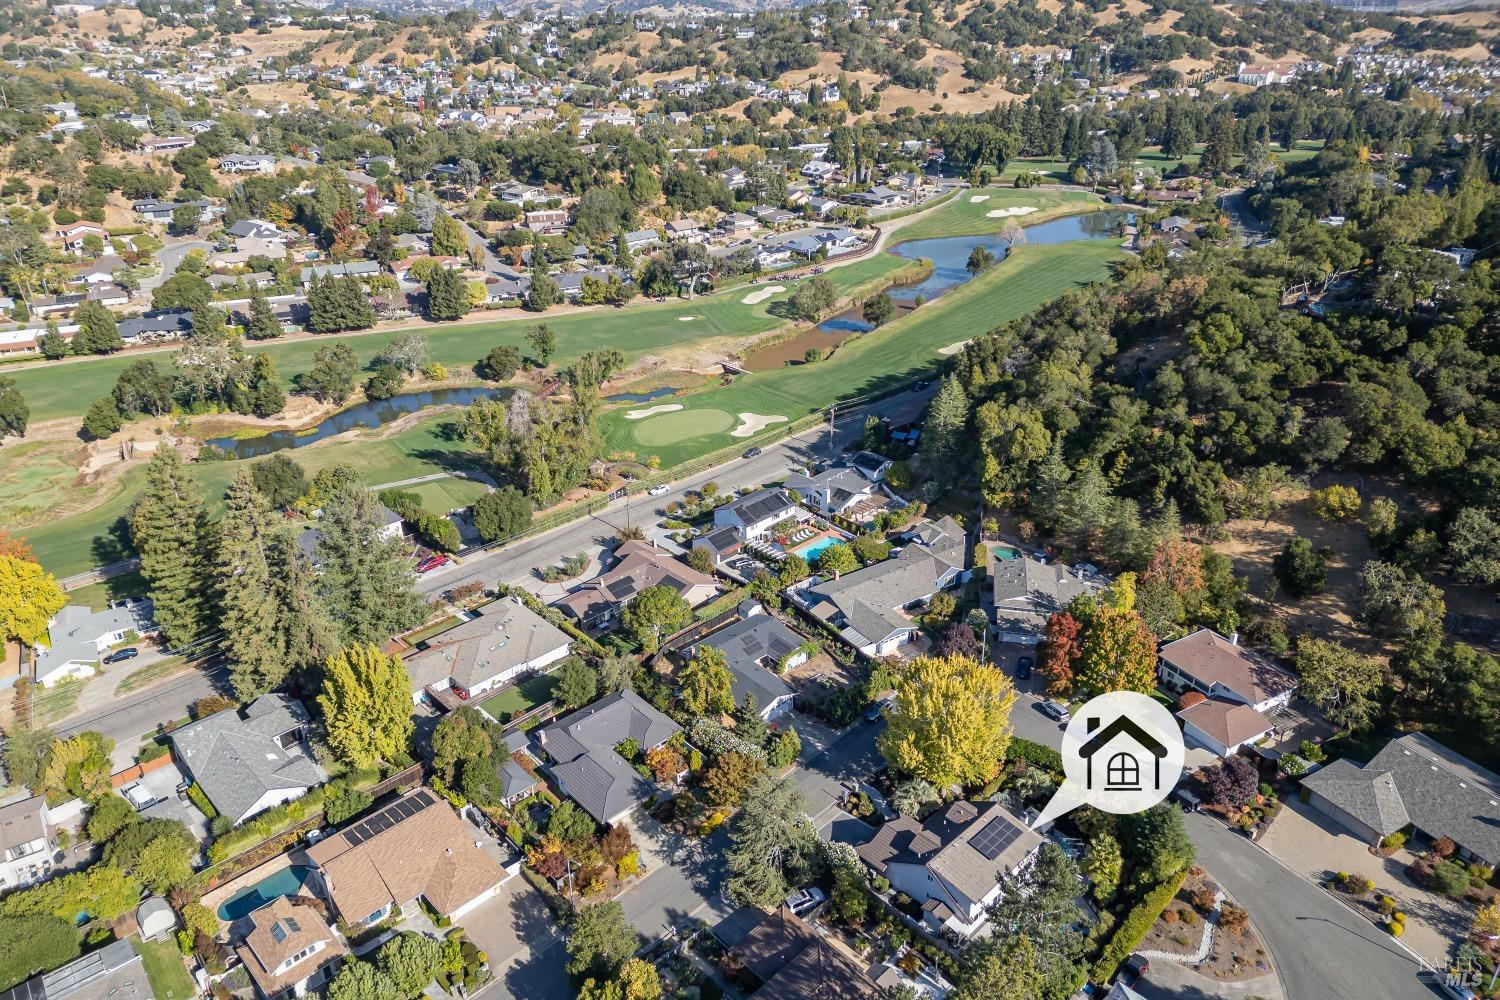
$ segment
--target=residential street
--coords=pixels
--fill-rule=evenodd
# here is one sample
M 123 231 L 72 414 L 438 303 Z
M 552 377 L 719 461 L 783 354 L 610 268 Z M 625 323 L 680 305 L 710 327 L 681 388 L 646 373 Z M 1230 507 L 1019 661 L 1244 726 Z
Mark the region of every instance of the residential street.
M 502 548 L 466 558 L 461 565 L 448 566 L 424 575 L 416 587 L 422 594 L 435 594 L 475 580 L 490 586 L 500 583 L 523 586 L 551 601 L 582 581 L 576 580 L 563 585 L 544 585 L 534 571 L 539 567 L 553 565 L 582 550 L 597 558 L 619 529 L 629 524 L 644 526 L 659 520 L 666 504 L 711 480 L 727 490 L 781 481 L 792 467 L 831 459 L 861 435 L 865 417 L 871 413 L 889 417 L 894 424 L 918 417 L 936 388 L 903 392 L 873 405 L 840 415 L 833 445 L 829 445 L 826 424 L 767 447 L 754 459 L 738 459 L 673 483 L 670 493 L 655 497 L 635 495 L 615 503 L 596 514 Z
M 205 670 L 194 670 L 89 712 L 67 720 L 56 728 L 57 735 L 65 738 L 87 730 L 96 731 L 116 742 L 112 762 L 116 770 L 132 764 L 140 741 L 160 724 L 184 717 L 193 701 L 217 693 L 225 693 L 223 687 L 227 681 L 227 668 L 221 666 Z

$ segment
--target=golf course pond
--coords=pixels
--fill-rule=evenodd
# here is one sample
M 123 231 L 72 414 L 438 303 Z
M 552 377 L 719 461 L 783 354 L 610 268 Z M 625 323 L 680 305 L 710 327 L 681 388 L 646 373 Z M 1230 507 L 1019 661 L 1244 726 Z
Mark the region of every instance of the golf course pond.
M 237 459 L 250 459 L 289 449 L 299 448 L 338 434 L 353 430 L 378 428 L 404 416 L 428 407 L 447 405 L 467 405 L 481 398 L 506 398 L 513 390 L 501 387 L 472 386 L 468 387 L 440 388 L 396 395 L 385 400 L 363 402 L 342 410 L 307 428 L 278 430 L 247 437 L 221 437 L 204 440 L 204 444 L 222 449 Z
M 997 234 L 920 239 L 899 243 L 887 249 L 890 254 L 909 260 L 931 260 L 933 270 L 924 278 L 887 289 L 896 306 L 893 319 L 973 279 L 966 266 L 974 247 L 984 247 L 999 261 L 1006 257 L 1010 245 Z M 850 338 L 869 332 L 874 326 L 863 318 L 861 304 L 856 305 L 790 338 L 754 350 L 747 355 L 743 366 L 750 371 L 767 371 L 805 362 L 808 350 L 816 349 L 825 357 Z M 1125 212 L 1108 210 L 1065 217 L 1024 227 L 1025 243 L 1044 245 L 1117 237 L 1133 217 Z

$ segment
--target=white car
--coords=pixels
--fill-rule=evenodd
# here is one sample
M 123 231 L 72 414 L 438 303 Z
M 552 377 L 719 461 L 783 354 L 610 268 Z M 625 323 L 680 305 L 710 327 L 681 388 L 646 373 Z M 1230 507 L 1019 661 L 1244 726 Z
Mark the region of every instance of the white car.
M 825 900 L 824 894 L 818 887 L 810 887 L 790 894 L 785 900 L 785 904 L 795 913 L 799 915 L 812 909 Z
M 670 487 L 666 484 L 660 484 L 651 488 L 647 491 L 649 496 L 660 496 L 670 492 Z

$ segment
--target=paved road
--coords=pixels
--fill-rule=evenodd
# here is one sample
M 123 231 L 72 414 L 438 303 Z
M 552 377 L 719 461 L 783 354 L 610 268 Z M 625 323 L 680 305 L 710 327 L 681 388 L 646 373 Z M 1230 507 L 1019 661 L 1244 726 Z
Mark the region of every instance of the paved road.
M 534 570 L 557 563 L 582 550 L 597 558 L 623 526 L 644 526 L 659 520 L 666 504 L 711 480 L 727 490 L 782 481 L 792 467 L 831 459 L 861 435 L 865 416 L 871 413 L 889 417 L 895 424 L 915 418 L 936 389 L 931 386 L 921 391 L 908 391 L 840 416 L 831 446 L 825 425 L 767 447 L 754 459 L 737 459 L 675 482 L 669 493 L 654 498 L 636 494 L 593 515 L 493 551 L 469 557 L 460 565 L 451 565 L 424 575 L 416 587 L 422 594 L 435 594 L 477 580 L 489 587 L 499 583 L 522 586 L 540 593 L 543 587 Z
M 153 732 L 158 725 L 179 719 L 188 714 L 188 708 L 194 701 L 212 694 L 226 694 L 228 670 L 221 666 L 204 670 L 196 670 L 124 698 L 100 709 L 68 720 L 57 729 L 58 736 L 68 737 L 87 730 L 95 731 L 115 741 L 116 747 L 113 758 L 116 769 L 130 765 L 141 738 Z
M 1231 895 L 1248 910 L 1277 965 L 1289 1000 L 1401 1000 L 1430 995 L 1417 979 L 1420 965 L 1385 933 L 1357 916 L 1298 874 L 1287 869 L 1257 845 L 1206 814 L 1188 814 L 1186 827 L 1197 849 L 1198 863 L 1219 879 Z M 1016 735 L 1060 750 L 1063 728 L 1037 712 L 1039 682 L 1034 679 L 1017 685 L 1021 689 L 1012 712 L 1012 726 Z M 1201 1000 L 1202 994 L 1193 988 L 1151 994 L 1154 1000 Z M 1006 671 L 1013 674 L 1015 657 L 1005 656 Z
M 194 250 L 202 250 L 207 253 L 212 252 L 213 245 L 200 240 L 186 240 L 186 241 L 168 246 L 157 252 L 155 256 L 160 268 L 156 274 L 142 279 L 141 284 L 142 292 L 148 294 L 174 274 L 187 254 Z

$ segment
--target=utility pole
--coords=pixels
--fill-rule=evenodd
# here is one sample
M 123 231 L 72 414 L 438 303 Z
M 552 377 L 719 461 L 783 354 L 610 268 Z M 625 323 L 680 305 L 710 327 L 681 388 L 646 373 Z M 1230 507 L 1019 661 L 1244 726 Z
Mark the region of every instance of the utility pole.
M 828 443 L 830 454 L 833 454 L 835 446 L 835 436 L 838 404 L 839 403 L 835 402 L 828 407 Z

